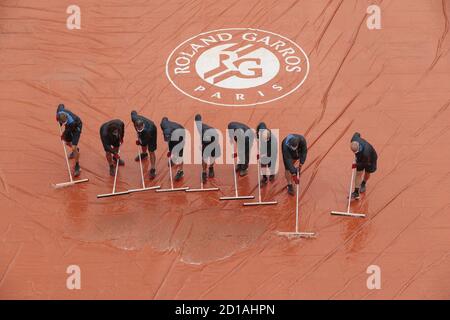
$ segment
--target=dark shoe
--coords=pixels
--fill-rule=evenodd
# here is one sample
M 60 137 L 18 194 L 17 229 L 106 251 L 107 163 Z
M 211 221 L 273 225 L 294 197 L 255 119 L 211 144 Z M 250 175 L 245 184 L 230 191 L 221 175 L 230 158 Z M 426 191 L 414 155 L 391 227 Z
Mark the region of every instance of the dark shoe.
M 146 151 L 145 153 L 141 153 L 140 156 L 141 160 L 143 160 L 147 158 L 148 157 L 148 153 Z M 135 162 L 136 160 L 138 163 L 139 159 L 139 156 L 138 154 L 135 158 Z
M 214 167 L 209 167 L 208 177 L 210 178 L 214 178 L 215 176 Z
M 360 193 L 364 193 L 366 190 L 366 183 L 364 180 L 361 184 L 360 190 L 359 191 Z
M 269 178 L 270 183 L 271 182 L 275 179 L 275 175 L 270 175 Z
M 246 176 L 248 173 L 248 169 L 242 169 L 242 166 L 240 172 L 239 170 L 239 175 L 242 177 Z
M 110 165 L 109 169 L 110 173 L 110 176 L 115 176 L 115 169 L 113 165 Z
M 263 186 L 267 184 L 268 183 L 268 179 L 267 176 L 264 175 L 261 180 L 261 185 Z
M 294 189 L 292 184 L 288 184 L 287 186 L 287 190 L 288 194 L 292 196 L 295 195 Z
M 242 170 L 241 167 L 242 169 L 242 164 L 237 164 L 235 170 L 237 172 L 241 171 Z
M 68 158 L 70 159 L 74 159 L 75 157 L 75 155 L 73 151 L 69 154 Z M 79 148 L 77 148 L 77 149 L 79 153 Z
M 80 175 L 81 169 L 79 164 L 77 163 L 76 162 L 74 169 L 74 177 L 78 177 Z
M 119 160 L 119 166 L 124 166 L 125 164 L 124 160 L 120 159 Z
M 206 183 L 207 181 L 207 173 L 206 172 L 202 172 L 202 179 L 203 183 Z
M 149 177 L 150 179 L 154 179 L 156 176 L 156 171 L 153 167 L 152 169 L 150 169 L 149 173 Z
M 183 170 L 179 170 L 179 172 L 178 170 L 175 176 L 175 181 L 178 181 L 182 179 L 184 175 L 184 171 Z
M 358 200 L 360 199 L 360 195 L 359 191 L 354 191 L 351 195 L 351 199 L 354 200 Z

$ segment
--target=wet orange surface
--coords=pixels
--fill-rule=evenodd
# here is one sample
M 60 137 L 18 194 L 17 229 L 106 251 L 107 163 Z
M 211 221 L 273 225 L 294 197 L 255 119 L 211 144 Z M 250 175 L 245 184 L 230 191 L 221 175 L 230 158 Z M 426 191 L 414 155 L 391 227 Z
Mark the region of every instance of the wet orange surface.
M 82 12 L 82 30 L 66 30 L 67 0 L 2 0 L 0 6 L 0 118 L 0 299 L 35 298 L 239 299 L 375 299 L 450 298 L 450 147 L 450 116 L 449 1 L 389 0 L 239 1 L 169 1 L 77 0 Z M 219 196 L 232 194 L 233 179 L 231 165 L 218 165 L 214 184 L 221 187 L 220 193 L 142 193 L 98 200 L 95 195 L 110 192 L 112 184 L 97 131 L 102 123 L 118 117 L 126 123 L 125 143 L 121 151 L 127 165 L 119 170 L 118 191 L 140 187 L 139 167 L 133 160 L 136 150 L 129 113 L 134 108 L 157 123 L 165 115 L 192 130 L 194 114 L 201 112 L 206 123 L 224 130 L 229 121 L 241 121 L 254 128 L 262 120 L 271 128 L 279 128 L 282 138 L 289 133 L 305 134 L 310 148 L 301 184 L 301 229 L 319 233 L 315 240 L 280 238 L 275 232 L 294 229 L 295 199 L 286 195 L 283 175 L 263 190 L 263 198 L 280 202 L 275 206 L 245 208 L 238 202 L 219 202 Z M 209 105 L 184 96 L 171 85 L 165 74 L 165 61 L 174 48 L 187 39 L 204 31 L 236 27 L 251 27 L 278 33 L 298 43 L 310 58 L 311 72 L 301 88 L 281 100 L 253 107 L 229 107 Z M 352 157 L 348 143 L 355 130 L 374 145 L 379 155 L 378 170 L 368 183 L 368 191 L 351 209 L 368 214 L 364 220 L 331 216 L 330 210 L 345 210 Z M 63 189 L 53 189 L 50 184 L 68 180 L 55 117 L 57 104 L 63 103 L 83 119 L 83 133 L 80 141 L 82 176 L 91 182 Z M 169 187 L 165 154 L 167 147 L 158 135 L 158 184 Z M 366 7 L 375 2 L 382 10 L 382 30 L 367 30 Z M 66 268 L 73 264 L 81 266 L 81 290 L 66 289 Z M 381 267 L 382 289 L 368 290 L 366 268 L 372 264 Z M 252 165 L 248 176 L 239 180 L 242 195 L 256 192 L 256 167 Z M 187 165 L 184 185 L 198 187 L 199 166 Z

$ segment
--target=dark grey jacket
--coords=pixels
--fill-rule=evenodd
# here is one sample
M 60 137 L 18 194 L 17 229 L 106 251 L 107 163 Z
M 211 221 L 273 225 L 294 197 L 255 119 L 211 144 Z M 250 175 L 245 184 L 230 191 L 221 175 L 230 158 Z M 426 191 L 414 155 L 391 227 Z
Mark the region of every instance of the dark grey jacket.
M 132 121 L 134 125 L 137 120 L 140 119 L 143 121 L 144 125 L 144 129 L 142 132 L 138 132 L 138 135 L 141 142 L 144 146 L 148 145 L 152 136 L 156 135 L 157 133 L 157 128 L 154 123 L 154 122 L 147 118 L 138 114 L 136 113 L 138 112 L 132 112 L 131 117 Z
M 119 119 L 114 119 L 103 124 L 100 129 L 100 135 L 103 146 L 106 152 L 113 152 L 111 146 L 118 148 L 123 141 L 125 124 Z M 117 139 L 112 133 L 115 129 L 119 129 L 119 136 Z
M 175 122 L 170 121 L 166 118 L 163 118 L 160 124 L 160 126 L 163 132 L 164 140 L 167 142 L 171 141 L 171 137 L 173 132 L 178 129 L 183 129 L 185 128 L 181 125 Z M 184 134 L 183 137 L 184 139 Z
M 294 134 L 289 134 L 282 142 L 282 152 L 284 165 L 286 170 L 289 170 L 291 174 L 296 174 L 297 170 L 293 164 L 293 160 L 299 160 L 300 164 L 304 164 L 306 160 L 307 154 L 307 144 L 306 140 L 302 135 Z M 297 145 L 297 148 L 294 150 L 289 147 L 291 145 Z
M 360 133 L 356 132 L 352 137 L 351 142 L 356 141 L 358 142 L 360 146 L 360 150 L 355 154 L 356 158 L 356 163 L 362 165 L 362 164 L 367 165 L 373 163 L 377 161 L 377 154 L 375 150 L 372 145 L 362 138 L 361 137 Z

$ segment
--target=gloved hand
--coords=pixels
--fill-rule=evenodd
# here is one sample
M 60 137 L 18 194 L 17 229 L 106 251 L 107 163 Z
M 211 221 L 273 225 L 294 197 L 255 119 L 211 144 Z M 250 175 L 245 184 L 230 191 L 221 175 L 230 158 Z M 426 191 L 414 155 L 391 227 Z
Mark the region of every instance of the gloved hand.
M 62 133 L 60 139 L 61 137 L 61 141 L 64 141 L 64 133 Z
M 171 152 L 169 152 L 171 151 L 167 152 L 167 157 L 170 158 L 171 156 Z
M 357 168 L 357 164 L 355 163 L 352 164 L 352 169 L 353 169 Z
M 293 180 L 295 184 L 299 184 L 299 179 L 297 174 L 293 174 L 292 176 L 292 180 Z
M 138 140 L 136 140 L 136 145 L 139 145 L 137 146 L 141 145 L 140 141 Z
M 113 159 L 117 161 L 121 158 L 120 157 L 119 153 L 115 153 L 113 156 Z

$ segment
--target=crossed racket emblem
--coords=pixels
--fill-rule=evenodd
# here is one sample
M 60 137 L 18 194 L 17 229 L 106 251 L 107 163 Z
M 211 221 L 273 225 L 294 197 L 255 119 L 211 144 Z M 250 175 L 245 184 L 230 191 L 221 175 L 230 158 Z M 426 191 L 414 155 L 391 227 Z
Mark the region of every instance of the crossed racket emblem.
M 249 44 L 241 47 L 239 43 L 220 53 L 219 58 L 219 66 L 205 73 L 204 74 L 204 80 L 211 78 L 214 85 L 215 84 L 235 76 L 240 78 L 251 79 L 262 77 L 263 73 L 261 66 L 261 58 L 244 58 L 244 56 L 250 54 L 263 46 Z M 240 66 L 246 62 L 254 62 L 257 67 L 246 69 L 252 72 L 252 74 L 243 74 L 240 69 Z

